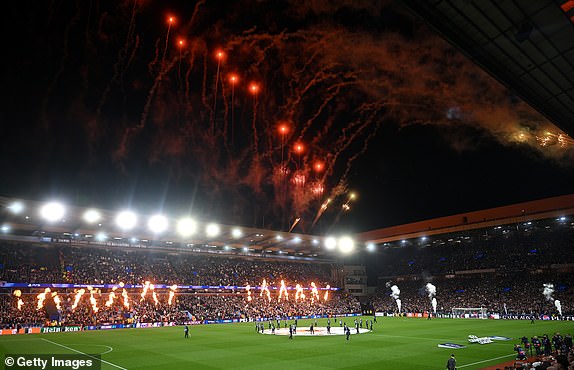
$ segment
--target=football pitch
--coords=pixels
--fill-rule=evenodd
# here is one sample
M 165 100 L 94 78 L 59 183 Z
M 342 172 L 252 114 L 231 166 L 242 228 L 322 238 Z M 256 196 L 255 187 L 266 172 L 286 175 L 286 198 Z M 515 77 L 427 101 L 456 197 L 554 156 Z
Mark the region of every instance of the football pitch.
M 459 369 L 478 369 L 513 360 L 516 356 L 513 347 L 524 336 L 530 337 L 559 332 L 563 335 L 574 332 L 574 323 L 565 321 L 537 321 L 533 324 L 528 320 L 423 319 L 390 317 L 378 317 L 372 332 L 351 335 L 348 341 L 344 335 L 319 335 L 311 336 L 295 335 L 293 339 L 283 335 L 265 335 L 256 332 L 255 323 L 218 324 L 190 326 L 190 336 L 186 340 L 183 327 L 174 327 L 135 329 L 125 329 L 63 333 L 15 335 L 0 336 L 0 350 L 3 369 L 5 354 L 101 354 L 101 369 L 311 369 L 443 369 L 451 353 L 455 353 Z M 489 344 L 468 343 L 468 335 L 506 337 L 512 340 L 495 340 Z M 466 346 L 460 349 L 439 348 L 442 343 L 453 343 Z M 312 320 L 298 320 L 298 330 L 307 329 Z M 352 328 L 354 318 L 348 317 L 343 319 Z M 319 326 L 324 327 L 327 323 L 327 319 L 317 319 Z M 363 322 L 373 318 L 363 317 Z

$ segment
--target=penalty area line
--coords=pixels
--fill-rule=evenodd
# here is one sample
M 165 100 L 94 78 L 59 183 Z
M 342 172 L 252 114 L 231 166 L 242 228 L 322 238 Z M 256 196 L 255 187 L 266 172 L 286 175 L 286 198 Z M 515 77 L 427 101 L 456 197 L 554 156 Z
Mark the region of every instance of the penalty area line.
M 107 364 L 122 370 L 127 370 L 127 369 L 107 361 L 100 358 L 95 357 L 78 350 L 72 348 L 44 338 L 39 338 L 42 340 L 53 344 L 64 348 L 72 351 L 78 353 Z
M 514 354 L 510 354 L 493 358 L 485 360 L 467 364 L 457 366 L 457 368 L 462 368 L 479 364 L 487 362 L 496 360 L 501 359 L 506 357 L 515 356 L 516 354 L 512 353 Z

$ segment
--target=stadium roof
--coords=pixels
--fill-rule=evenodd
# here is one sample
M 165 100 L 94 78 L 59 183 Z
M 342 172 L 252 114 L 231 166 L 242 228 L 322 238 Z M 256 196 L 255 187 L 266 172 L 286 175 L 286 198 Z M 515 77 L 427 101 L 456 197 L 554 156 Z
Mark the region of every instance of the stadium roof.
M 574 194 L 554 197 L 484 210 L 465 213 L 407 224 L 369 231 L 356 236 L 358 241 L 377 244 L 427 236 L 472 230 L 531 221 L 565 217 L 574 215 Z
M 513 91 L 525 101 L 570 136 L 574 136 L 574 0 L 504 0 L 500 1 L 484 0 L 404 0 L 404 4 L 434 28 L 448 41 L 457 47 L 478 65 Z

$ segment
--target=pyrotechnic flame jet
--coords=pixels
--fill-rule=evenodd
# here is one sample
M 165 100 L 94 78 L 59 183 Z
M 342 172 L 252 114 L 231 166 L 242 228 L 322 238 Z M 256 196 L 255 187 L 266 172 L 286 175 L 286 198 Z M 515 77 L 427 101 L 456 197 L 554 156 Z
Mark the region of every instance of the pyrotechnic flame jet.
M 247 284 L 245 288 L 247 293 L 247 298 L 248 302 L 251 302 L 252 300 L 250 288 L 251 290 L 251 288 L 249 284 Z
M 170 289 L 168 303 L 168 305 L 172 306 L 173 299 L 175 295 L 175 292 L 177 288 L 177 284 L 176 286 L 175 284 L 170 287 Z
M 98 306 L 97 305 L 97 301 L 94 295 L 98 291 L 91 286 L 89 286 L 87 287 L 90 293 L 90 297 L 89 299 L 92 306 L 93 312 L 97 313 L 99 310 Z
M 314 303 L 315 299 L 318 301 L 320 300 L 318 292 L 318 290 L 315 283 L 313 282 L 311 282 L 311 302 Z
M 105 305 L 108 307 L 111 307 L 113 303 L 116 296 L 114 290 L 118 288 L 114 287 L 112 291 L 109 293 L 108 300 Z
M 149 281 L 145 281 L 142 292 L 140 295 L 141 297 L 140 302 L 145 300 L 145 297 L 149 288 L 150 288 L 150 283 Z
M 56 306 L 57 310 L 61 310 L 61 301 L 60 297 L 59 297 L 57 292 L 53 292 L 51 295 L 53 299 Z
M 295 297 L 295 301 L 298 301 L 300 299 L 304 299 L 303 289 L 300 284 L 296 284 L 296 290 Z
M 155 288 L 154 284 L 150 284 L 149 287 L 149 288 L 152 292 L 152 296 L 155 306 L 156 304 L 156 307 L 159 302 L 157 295 L 154 289 L 156 289 Z
M 266 279 L 264 279 L 262 283 L 261 289 L 260 296 L 263 296 L 264 291 L 267 297 L 269 302 L 271 301 L 270 292 L 267 285 Z
M 37 295 L 38 302 L 37 305 L 37 310 L 39 310 L 44 307 L 44 302 L 46 298 L 46 294 L 50 292 L 50 288 L 45 288 L 44 292 Z
M 282 296 L 285 295 L 285 300 L 288 300 L 288 292 L 286 287 L 285 284 L 284 280 L 281 280 L 281 285 L 279 293 L 278 301 L 281 301 Z
M 81 289 L 79 290 L 78 290 L 75 296 L 74 304 L 72 306 L 72 310 L 74 310 L 77 306 L 82 296 L 85 292 L 85 289 Z
M 123 302 L 124 307 L 128 309 L 130 308 L 129 303 L 128 294 L 125 288 L 124 288 L 122 292 Z
M 23 302 L 21 298 L 20 299 L 22 292 L 20 290 L 16 290 L 12 293 L 18 298 L 17 303 L 17 307 L 20 311 L 23 304 Z

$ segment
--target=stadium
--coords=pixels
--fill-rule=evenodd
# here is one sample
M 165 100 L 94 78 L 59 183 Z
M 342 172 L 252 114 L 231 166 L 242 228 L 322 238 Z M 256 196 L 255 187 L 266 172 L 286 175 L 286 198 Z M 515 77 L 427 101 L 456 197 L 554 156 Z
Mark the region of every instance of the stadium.
M 352 351 L 378 363 L 395 363 L 397 368 L 425 367 L 435 357 L 437 362 L 459 344 L 458 360 L 472 368 L 513 359 L 512 347 L 521 338 L 563 333 L 568 342 L 574 318 L 572 287 L 572 261 L 568 242 L 574 234 L 574 196 L 564 196 L 370 232 L 349 240 L 321 237 L 198 223 L 191 229 L 171 230 L 183 222 L 166 218 L 161 230 L 154 229 L 157 218 L 134 214 L 145 226 L 122 224 L 122 212 L 67 207 L 63 205 L 2 198 L 1 294 L 2 300 L 2 343 L 5 353 L 19 352 L 25 347 L 33 352 L 56 351 L 64 353 L 101 354 L 103 367 L 130 368 L 147 364 L 148 368 L 189 366 L 188 360 L 200 367 L 235 367 L 232 358 L 242 358 L 246 366 L 282 367 L 292 360 L 290 351 L 303 351 L 301 367 L 323 350 L 329 353 L 322 361 L 329 367 L 347 361 L 343 326 L 352 327 Z M 366 264 L 350 265 L 341 259 L 345 254 L 368 254 L 383 266 L 376 290 L 367 286 Z M 398 348 L 384 349 L 390 345 L 425 347 L 420 356 L 397 359 Z M 198 356 L 197 348 L 211 348 L 218 353 L 232 352 L 229 359 Z M 485 346 L 468 343 L 468 335 L 503 338 Z M 294 323 L 297 348 L 286 347 L 285 338 Z M 192 344 L 182 342 L 184 325 L 190 326 Z M 562 350 L 562 342 L 553 342 L 549 355 Z M 270 347 L 273 357 L 257 358 Z M 377 355 L 368 354 L 377 345 Z M 163 355 L 148 357 L 157 351 Z
M 4 369 L 289 369 L 572 369 L 574 320 L 574 195 L 567 183 L 535 192 L 539 173 L 512 174 L 513 162 L 483 177 L 500 193 L 526 199 L 455 213 L 437 209 L 434 217 L 409 216 L 413 222 L 393 223 L 401 208 L 408 215 L 412 203 L 380 210 L 374 202 L 361 220 L 355 212 L 356 195 L 349 184 L 358 177 L 378 193 L 380 184 L 397 182 L 397 199 L 406 199 L 411 189 L 432 208 L 434 195 L 423 190 L 444 173 L 425 162 L 429 173 L 376 183 L 380 166 L 361 173 L 359 159 L 394 124 L 399 132 L 431 125 L 448 136 L 457 124 L 466 138 L 451 144 L 461 153 L 472 140 L 494 142 L 508 152 L 520 152 L 538 168 L 552 163 L 559 179 L 570 179 L 574 126 L 573 62 L 574 1 L 403 1 L 398 4 L 349 2 L 296 4 L 246 0 L 245 6 L 225 2 L 232 12 L 202 1 L 172 7 L 190 14 L 166 17 L 166 24 L 151 26 L 161 9 L 153 2 L 84 3 L 40 5 L 24 19 L 46 25 L 49 45 L 41 52 L 61 60 L 44 62 L 54 81 L 45 81 L 44 70 L 30 74 L 48 87 L 40 100 L 31 85 L 23 88 L 37 104 L 12 102 L 22 122 L 39 118 L 36 130 L 8 127 L 0 161 L 0 347 Z M 443 194 L 467 185 L 453 174 Z M 493 173 L 525 178 L 507 187 Z M 37 152 L 20 149 L 15 133 L 20 134 Z M 470 191 L 451 195 L 458 202 Z M 239 89 L 243 77 L 255 80 Z M 408 171 L 409 161 L 396 163 Z M 425 34 L 434 30 L 442 40 Z

